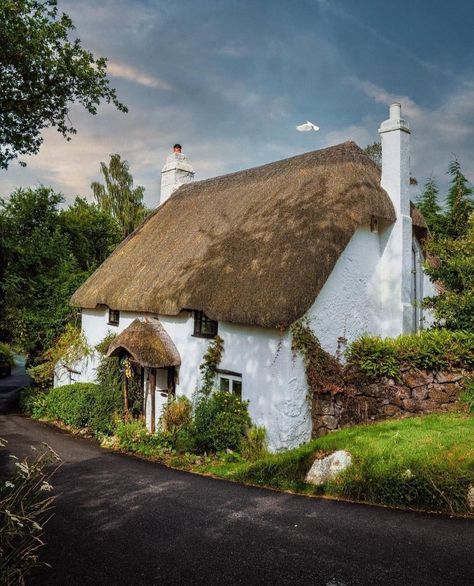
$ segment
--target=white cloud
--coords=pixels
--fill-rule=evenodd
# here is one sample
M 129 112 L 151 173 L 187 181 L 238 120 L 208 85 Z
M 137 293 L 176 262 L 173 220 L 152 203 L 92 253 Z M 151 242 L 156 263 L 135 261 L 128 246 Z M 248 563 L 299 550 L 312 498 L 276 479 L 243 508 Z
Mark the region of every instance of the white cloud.
M 132 66 L 112 61 L 107 62 L 107 71 L 111 76 L 127 80 L 144 86 L 168 91 L 173 89 L 172 86 L 163 80 L 155 76 L 142 72 Z

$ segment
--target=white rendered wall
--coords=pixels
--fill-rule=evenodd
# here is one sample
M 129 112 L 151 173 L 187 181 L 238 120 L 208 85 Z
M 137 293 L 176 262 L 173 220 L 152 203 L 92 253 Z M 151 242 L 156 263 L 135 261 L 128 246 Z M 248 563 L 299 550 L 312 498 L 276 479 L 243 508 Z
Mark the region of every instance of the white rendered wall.
M 397 337 L 403 328 L 403 317 L 398 299 L 400 287 L 393 281 L 398 272 L 387 273 L 387 260 L 385 249 L 389 238 L 387 232 L 392 230 L 390 226 L 379 232 L 372 232 L 368 223 L 358 229 L 339 258 L 332 272 L 314 303 L 306 315 L 314 332 L 324 349 L 333 355 L 345 349 L 345 345 L 338 344 L 338 338 L 345 338 L 348 344 L 364 334 L 380 335 L 382 337 Z M 437 295 L 434 285 L 421 269 L 421 289 L 423 297 Z M 432 323 L 432 317 L 429 311 L 423 310 L 423 327 L 428 328 Z M 413 310 L 410 298 L 410 312 Z
M 242 374 L 242 399 L 249 401 L 249 411 L 253 422 L 266 428 L 270 450 L 276 450 L 294 447 L 308 441 L 311 436 L 311 416 L 304 370 L 301 358 L 293 356 L 289 334 L 280 335 L 278 330 L 219 322 L 219 335 L 224 339 L 224 354 L 219 368 Z M 200 383 L 199 367 L 209 343 L 208 339 L 193 336 L 193 312 L 183 311 L 179 316 L 158 316 L 180 353 L 182 364 L 178 371 L 177 394 L 192 398 Z M 89 345 L 95 346 L 110 332 L 119 333 L 142 313 L 120 312 L 119 326 L 107 325 L 108 309 L 101 308 L 92 310 L 83 309 L 82 326 Z M 75 379 L 85 382 L 95 380 L 95 369 L 98 359 L 89 359 L 76 367 L 82 373 Z M 57 377 L 55 385 L 68 384 L 68 380 Z
M 378 334 L 382 331 L 383 313 L 380 296 L 380 284 L 377 272 L 381 257 L 381 244 L 378 232 L 372 232 L 368 223 L 358 229 L 339 258 L 332 272 L 314 303 L 307 313 L 310 324 L 324 349 L 335 356 L 338 346 L 338 337 L 346 338 L 350 342 L 367 332 Z

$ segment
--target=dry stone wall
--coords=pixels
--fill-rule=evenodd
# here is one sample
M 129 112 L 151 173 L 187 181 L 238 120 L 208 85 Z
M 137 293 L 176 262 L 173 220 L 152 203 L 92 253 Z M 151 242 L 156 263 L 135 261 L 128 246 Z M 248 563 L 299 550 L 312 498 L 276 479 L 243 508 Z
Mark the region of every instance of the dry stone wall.
M 360 382 L 348 385 L 337 393 L 325 392 L 314 393 L 312 407 L 313 437 L 318 437 L 336 429 L 366 422 L 428 413 L 449 411 L 457 408 L 457 403 L 464 378 L 473 374 L 461 371 L 440 372 L 436 373 L 424 371 L 409 371 L 402 373 L 401 380 L 385 379 L 376 383 Z

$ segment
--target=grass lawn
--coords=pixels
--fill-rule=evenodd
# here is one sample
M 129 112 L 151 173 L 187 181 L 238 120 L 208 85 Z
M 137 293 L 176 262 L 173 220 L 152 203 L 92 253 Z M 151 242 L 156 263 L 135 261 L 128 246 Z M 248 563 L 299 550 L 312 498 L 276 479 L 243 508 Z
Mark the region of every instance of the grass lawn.
M 332 433 L 294 450 L 268 456 L 252 463 L 215 463 L 193 468 L 198 471 L 229 479 L 276 488 L 312 494 L 322 494 L 356 500 L 395 506 L 448 512 L 458 514 L 469 514 L 467 495 L 470 484 L 474 485 L 474 416 L 463 413 L 450 413 L 394 420 L 368 425 L 361 425 Z M 343 449 L 349 451 L 353 458 L 353 464 L 335 480 L 317 488 L 304 483 L 304 478 L 314 459 L 333 451 Z

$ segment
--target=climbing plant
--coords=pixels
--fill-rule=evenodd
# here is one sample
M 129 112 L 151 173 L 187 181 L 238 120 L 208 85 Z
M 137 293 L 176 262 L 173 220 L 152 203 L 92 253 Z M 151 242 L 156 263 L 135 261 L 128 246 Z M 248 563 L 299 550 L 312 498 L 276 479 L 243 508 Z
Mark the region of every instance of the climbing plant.
M 308 387 L 310 394 L 325 391 L 336 392 L 340 391 L 344 382 L 341 364 L 332 356 L 323 349 L 318 339 L 313 332 L 310 327 L 308 318 L 305 317 L 295 322 L 290 326 L 290 330 L 292 337 L 292 350 L 294 355 L 300 354 L 303 360 L 305 369 Z
M 224 344 L 223 340 L 220 336 L 216 336 L 209 344 L 207 349 L 203 357 L 203 361 L 200 366 L 201 380 L 200 394 L 206 397 L 210 394 L 213 389 L 217 368 L 221 361 L 224 349 Z

